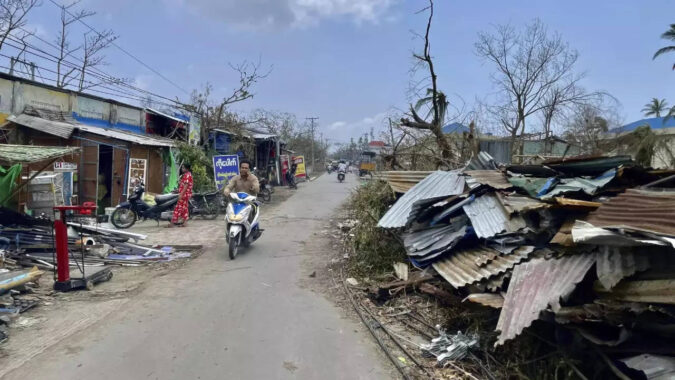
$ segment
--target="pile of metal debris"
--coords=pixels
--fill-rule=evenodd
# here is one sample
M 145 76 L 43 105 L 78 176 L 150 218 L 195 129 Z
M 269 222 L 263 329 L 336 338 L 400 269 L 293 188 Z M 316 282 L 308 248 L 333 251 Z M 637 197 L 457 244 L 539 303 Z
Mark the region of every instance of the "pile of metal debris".
M 499 333 L 494 346 L 499 346 L 516 337 L 538 320 L 564 327 L 569 334 L 582 337 L 593 346 L 611 354 L 614 363 L 622 362 L 633 369 L 646 371 L 655 360 L 675 368 L 675 251 L 675 172 L 654 171 L 637 166 L 629 156 L 605 157 L 579 157 L 536 165 L 498 166 L 488 154 L 482 153 L 461 170 L 433 172 L 406 191 L 379 221 L 378 226 L 399 235 L 412 264 L 419 267 L 433 267 L 465 300 L 501 310 L 496 328 Z M 406 172 L 381 177 L 404 181 Z
M 71 260 L 71 266 L 76 266 L 78 261 L 83 260 L 86 266 L 102 266 L 106 265 L 137 266 L 144 265 L 150 262 L 169 261 L 179 258 L 190 257 L 192 251 L 201 247 L 195 246 L 159 246 L 151 247 L 138 244 L 138 241 L 146 239 L 146 235 L 106 228 L 96 224 L 94 219 L 89 225 L 86 221 L 75 219 L 68 222 L 68 242 Z M 22 266 L 34 266 L 47 270 L 54 270 L 55 263 L 52 224 L 50 220 L 34 218 L 5 208 L 0 208 L 0 249 L 4 250 L 6 257 L 15 261 Z

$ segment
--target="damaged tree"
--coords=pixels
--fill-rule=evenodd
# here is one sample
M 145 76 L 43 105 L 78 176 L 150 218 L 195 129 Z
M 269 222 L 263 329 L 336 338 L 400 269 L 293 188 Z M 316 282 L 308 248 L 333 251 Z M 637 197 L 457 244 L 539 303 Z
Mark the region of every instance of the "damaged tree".
M 83 38 L 84 42 L 83 49 L 83 55 L 82 64 L 80 70 L 80 75 L 78 89 L 80 91 L 99 85 L 97 83 L 87 82 L 90 84 L 85 84 L 85 76 L 88 70 L 90 70 L 95 67 L 105 65 L 105 56 L 101 54 L 105 49 L 111 46 L 118 37 L 112 30 L 104 30 L 102 33 L 94 32 L 95 34 L 85 33 Z
M 16 30 L 21 29 L 26 25 L 26 16 L 34 7 L 39 6 L 39 0 L 0 0 L 0 50 L 7 39 L 15 39 L 13 34 Z M 23 37 L 19 39 L 23 42 Z
M 474 45 L 478 56 L 495 65 L 497 71 L 492 77 L 493 83 L 499 90 L 498 104 L 489 108 L 490 112 L 511 138 L 514 155 L 519 149 L 517 138 L 525 133 L 527 118 L 543 110 L 546 136 L 550 135 L 551 121 L 558 110 L 567 104 L 578 103 L 597 95 L 585 93 L 577 84 L 584 75 L 575 75 L 572 70 L 578 58 L 578 53 L 563 42 L 559 34 L 550 35 L 541 20 L 536 20 L 519 33 L 510 25 L 498 26 L 495 33 L 480 33 L 478 42 Z
M 266 73 L 260 73 L 260 62 L 254 63 L 245 61 L 235 66 L 230 63 L 230 67 L 239 74 L 239 85 L 233 90 L 231 94 L 225 97 L 216 103 L 211 99 L 213 87 L 210 83 L 206 84 L 201 92 L 196 90 L 192 92 L 190 101 L 185 106 L 185 110 L 199 115 L 201 122 L 201 140 L 202 144 L 206 144 L 211 131 L 228 121 L 232 121 L 232 114 L 228 112 L 227 107 L 232 104 L 237 103 L 251 98 L 255 95 L 251 92 L 252 88 L 258 81 L 267 77 L 271 71 L 271 67 Z M 239 121 L 230 124 L 236 127 L 240 127 L 247 123 Z
M 449 103 L 445 94 L 438 89 L 437 78 L 431 53 L 430 42 L 430 33 L 434 10 L 434 5 L 433 0 L 429 0 L 429 5 L 426 9 L 430 10 L 424 40 L 424 48 L 422 54 L 412 54 L 418 63 L 426 66 L 429 72 L 431 87 L 427 89 L 426 97 L 419 99 L 415 106 L 410 105 L 409 113 L 411 118 L 401 118 L 401 125 L 405 127 L 421 130 L 426 130 L 432 133 L 440 150 L 440 158 L 437 163 L 437 167 L 444 166 L 448 166 L 452 156 L 452 149 L 442 129 L 447 109 Z M 421 117 L 418 112 L 425 105 L 430 105 L 430 110 L 426 118 Z M 426 120 L 430 117 L 430 121 Z
M 66 59 L 73 54 L 82 48 L 82 45 L 72 47 L 68 37 L 69 29 L 72 24 L 95 14 L 93 11 L 81 10 L 74 13 L 70 11 L 80 2 L 76 1 L 68 5 L 61 5 L 60 28 L 55 42 L 59 49 L 59 54 L 56 62 L 57 66 L 57 70 L 56 86 L 60 88 L 64 88 L 71 84 L 76 77 L 77 66 L 67 65 Z

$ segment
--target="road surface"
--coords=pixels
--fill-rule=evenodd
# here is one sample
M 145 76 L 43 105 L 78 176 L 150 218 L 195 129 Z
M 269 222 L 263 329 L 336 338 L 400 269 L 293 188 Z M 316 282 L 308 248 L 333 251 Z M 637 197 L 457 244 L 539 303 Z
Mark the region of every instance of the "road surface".
M 299 285 L 301 281 L 308 281 L 308 269 L 303 264 L 307 254 L 322 254 L 306 250 L 307 241 L 323 235 L 312 235 L 323 227 L 357 180 L 351 173 L 346 183 L 338 183 L 334 174 L 301 185 L 296 194 L 272 212 L 264 213 L 264 235 L 247 250 L 241 251 L 235 261 L 229 261 L 223 236 L 214 236 L 218 244 L 185 267 L 153 280 L 145 289 L 95 325 L 62 341 L 5 376 L 10 379 L 389 379 L 394 376 L 365 329 L 320 295 Z M 199 233 L 197 226 L 184 229 L 176 229 L 176 233 Z

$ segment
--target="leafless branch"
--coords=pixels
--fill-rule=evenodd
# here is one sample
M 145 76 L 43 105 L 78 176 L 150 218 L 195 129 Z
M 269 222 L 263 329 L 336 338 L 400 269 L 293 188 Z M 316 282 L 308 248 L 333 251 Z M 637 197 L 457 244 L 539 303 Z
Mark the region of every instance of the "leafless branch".
M 91 88 L 104 83 L 108 83 L 108 81 L 104 80 L 100 83 L 93 83 L 85 84 L 85 78 L 87 71 L 98 66 L 105 65 L 105 56 L 101 53 L 110 46 L 119 37 L 111 30 L 103 30 L 105 31 L 93 33 L 89 32 L 84 34 L 83 39 L 84 43 L 82 64 L 80 68 L 79 89 L 81 91 L 87 88 Z
M 22 28 L 26 25 L 26 19 L 27 15 L 32 9 L 41 5 L 40 0 L 0 0 L 0 49 L 2 48 L 6 39 L 12 35 L 15 30 Z
M 74 79 L 72 75 L 76 72 L 77 68 L 72 68 L 64 72 L 64 60 L 69 56 L 83 48 L 81 44 L 71 48 L 69 37 L 69 27 L 74 23 L 91 16 L 95 15 L 95 12 L 85 10 L 73 11 L 71 10 L 79 4 L 81 0 L 77 0 L 67 5 L 61 5 L 60 24 L 60 29 L 57 35 L 55 42 L 59 49 L 59 55 L 57 58 L 57 70 L 56 86 L 62 88 L 67 87 Z

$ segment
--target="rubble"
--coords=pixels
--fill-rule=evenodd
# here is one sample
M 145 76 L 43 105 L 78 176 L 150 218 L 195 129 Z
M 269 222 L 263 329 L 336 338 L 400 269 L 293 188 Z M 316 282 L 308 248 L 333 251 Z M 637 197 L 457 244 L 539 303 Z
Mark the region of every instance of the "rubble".
M 611 345 L 613 350 L 608 361 L 627 360 L 627 354 L 663 354 L 662 342 L 674 340 L 675 313 L 670 305 L 675 303 L 675 189 L 665 187 L 672 179 L 673 171 L 652 171 L 633 162 L 629 156 L 592 156 L 545 162 L 541 165 L 499 167 L 490 156 L 483 152 L 460 171 L 432 172 L 418 183 L 409 187 L 380 220 L 378 226 L 392 231 L 401 238 L 410 262 L 418 268 L 431 267 L 454 288 L 464 301 L 499 312 L 494 344 L 498 346 L 516 338 L 535 321 L 557 324 L 591 345 Z M 438 298 L 447 291 L 433 287 L 441 291 L 422 291 Z M 438 339 L 448 346 L 453 338 L 441 335 Z M 389 171 L 384 180 L 402 177 Z M 675 359 L 665 356 L 669 363 Z M 428 189 L 431 183 L 438 188 Z
M 469 355 L 470 350 L 478 347 L 479 340 L 476 334 L 466 335 L 460 332 L 453 335 L 449 335 L 442 330 L 440 326 L 436 326 L 439 336 L 432 339 L 430 343 L 422 345 L 421 349 L 423 353 L 436 358 L 437 362 L 440 366 L 444 365 L 446 361 L 460 360 Z

